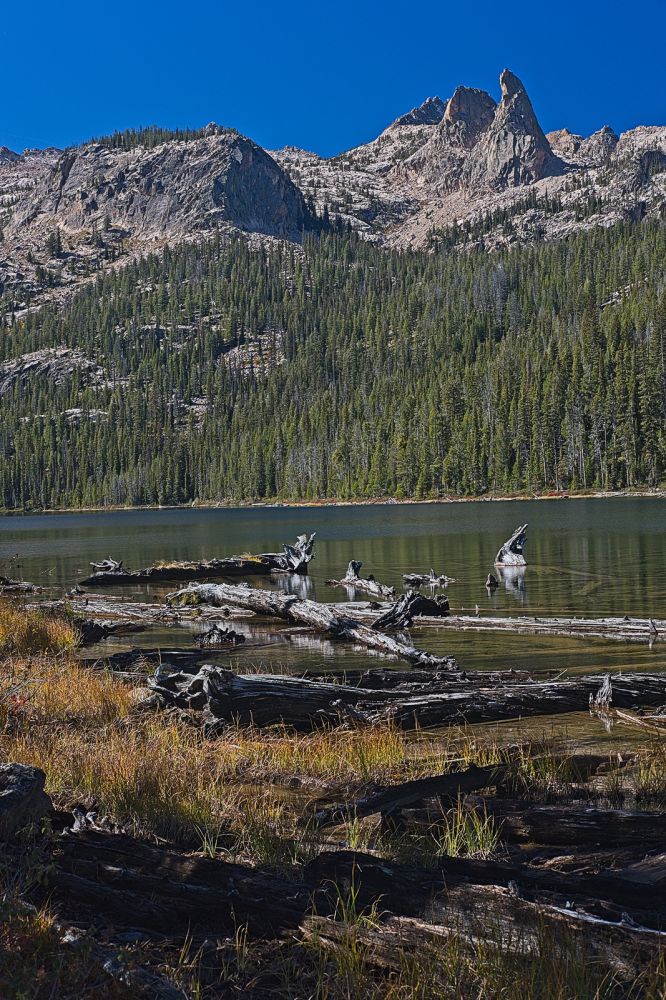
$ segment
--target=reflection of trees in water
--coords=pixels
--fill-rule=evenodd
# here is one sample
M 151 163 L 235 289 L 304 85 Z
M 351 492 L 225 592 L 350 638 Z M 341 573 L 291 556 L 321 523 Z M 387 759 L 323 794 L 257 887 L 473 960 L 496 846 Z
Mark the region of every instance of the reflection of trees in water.
M 314 583 L 310 576 L 290 573 L 280 574 L 276 575 L 277 586 L 280 591 L 286 594 L 292 594 L 301 599 L 306 599 L 314 596 Z
M 524 604 L 526 597 L 525 567 L 517 566 L 498 566 L 497 569 L 501 580 L 507 592 L 518 598 Z

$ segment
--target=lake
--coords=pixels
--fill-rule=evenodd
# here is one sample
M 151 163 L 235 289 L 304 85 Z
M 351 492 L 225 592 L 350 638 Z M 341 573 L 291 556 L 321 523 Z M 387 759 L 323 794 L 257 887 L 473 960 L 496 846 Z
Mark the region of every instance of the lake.
M 0 516 L 0 571 L 49 587 L 58 595 L 88 573 L 90 561 L 112 556 L 134 570 L 162 559 L 203 559 L 241 553 L 277 550 L 303 532 L 318 532 L 310 578 L 254 581 L 259 586 L 296 586 L 304 596 L 327 601 L 345 601 L 345 590 L 326 587 L 326 580 L 343 576 L 350 558 L 363 560 L 363 572 L 402 590 L 402 573 L 410 571 L 445 573 L 458 581 L 447 588 L 453 612 L 461 610 L 528 615 L 625 615 L 666 617 L 666 499 L 616 497 L 600 499 L 324 507 L 199 508 Z M 648 645 L 604 641 L 471 633 L 456 634 L 414 629 L 414 642 L 435 653 L 453 652 L 465 668 L 517 667 L 577 671 L 603 669 L 665 669 L 666 641 Z M 249 643 L 231 658 L 237 664 L 339 669 L 367 664 L 369 654 L 307 636 L 275 636 L 265 626 L 242 625 Z M 529 523 L 525 553 L 528 564 L 524 572 L 507 576 L 498 591 L 489 597 L 484 584 L 498 548 L 517 525 Z M 174 632 L 152 632 L 125 640 L 132 643 L 175 645 Z M 170 587 L 135 587 L 117 591 L 137 599 L 161 598 Z M 190 643 L 192 634 L 179 637 Z

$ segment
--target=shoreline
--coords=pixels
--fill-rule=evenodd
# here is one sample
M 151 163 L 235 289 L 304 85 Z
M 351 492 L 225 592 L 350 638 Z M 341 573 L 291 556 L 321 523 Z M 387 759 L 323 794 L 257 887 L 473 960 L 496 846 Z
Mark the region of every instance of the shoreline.
M 124 506 L 118 505 L 29 509 L 0 509 L 0 516 L 17 517 L 57 514 L 106 513 L 142 511 L 179 510 L 197 509 L 201 510 L 307 508 L 317 509 L 343 507 L 442 505 L 465 503 L 482 503 L 579 500 L 628 498 L 635 499 L 666 499 L 666 489 L 642 489 L 640 490 L 547 492 L 539 494 L 482 495 L 453 497 L 449 496 L 428 499 L 400 498 L 339 499 L 329 498 L 318 500 L 287 500 L 239 501 L 233 500 L 194 502 L 181 504 Z

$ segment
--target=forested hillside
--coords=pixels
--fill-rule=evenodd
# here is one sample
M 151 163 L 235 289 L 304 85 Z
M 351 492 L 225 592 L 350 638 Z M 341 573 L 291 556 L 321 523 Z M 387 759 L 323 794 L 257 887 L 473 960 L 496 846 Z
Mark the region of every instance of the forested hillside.
M 565 241 L 488 254 L 441 250 L 432 254 L 387 251 L 341 233 L 307 238 L 302 248 L 277 242 L 271 250 L 253 251 L 242 241 L 215 240 L 172 249 L 100 278 L 59 310 L 54 304 L 18 318 L 10 315 L 0 330 L 0 503 L 7 507 L 168 503 L 228 499 L 410 496 L 425 497 L 493 491 L 623 487 L 660 483 L 666 474 L 666 225 L 654 222 L 588 231 Z

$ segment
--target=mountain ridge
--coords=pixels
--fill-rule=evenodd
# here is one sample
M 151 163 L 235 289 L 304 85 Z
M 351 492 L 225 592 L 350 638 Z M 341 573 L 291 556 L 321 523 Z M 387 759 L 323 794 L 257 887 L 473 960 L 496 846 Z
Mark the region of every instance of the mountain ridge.
M 640 126 L 618 135 L 607 125 L 586 138 L 565 128 L 544 134 L 523 82 L 508 69 L 501 72 L 499 102 L 485 91 L 460 85 L 447 100 L 432 96 L 388 125 L 374 140 L 329 158 L 290 146 L 266 151 L 239 132 L 211 123 L 203 129 L 174 132 L 158 129 L 132 130 L 63 150 L 32 150 L 19 154 L 0 147 L 0 290 L 23 304 L 77 284 L 94 273 L 166 244 L 173 245 L 220 229 L 248 234 L 248 239 L 300 241 L 302 233 L 336 221 L 374 242 L 400 249 L 446 245 L 487 249 L 561 238 L 590 227 L 666 215 L 666 126 Z

